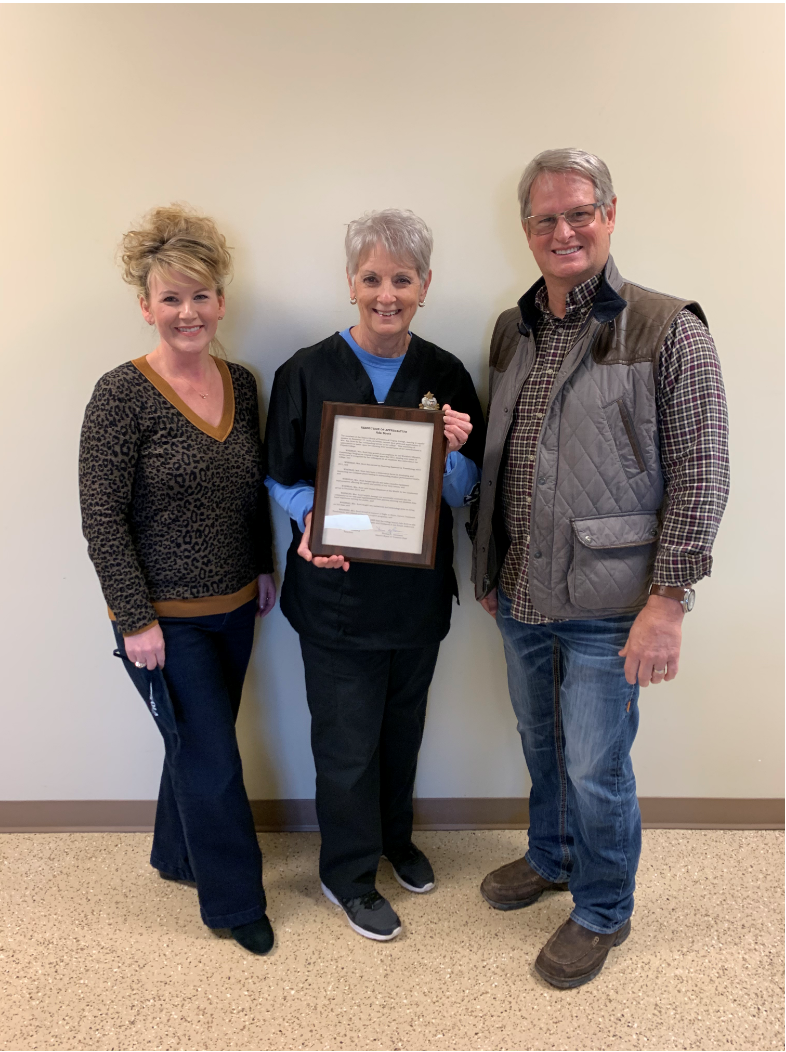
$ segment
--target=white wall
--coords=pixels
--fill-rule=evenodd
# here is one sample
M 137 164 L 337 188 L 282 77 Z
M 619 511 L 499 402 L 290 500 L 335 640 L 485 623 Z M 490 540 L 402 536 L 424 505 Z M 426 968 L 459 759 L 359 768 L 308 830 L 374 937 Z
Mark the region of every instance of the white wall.
M 152 723 L 112 654 L 112 635 L 80 530 L 75 461 L 82 413 L 96 379 L 114 365 L 152 349 L 151 336 L 112 260 L 120 235 L 148 206 L 186 200 L 214 215 L 236 249 L 237 277 L 228 294 L 229 354 L 255 371 L 265 403 L 276 367 L 298 349 L 354 321 L 342 272 L 343 225 L 367 209 L 394 206 L 414 208 L 435 230 L 434 285 L 416 330 L 462 357 L 485 399 L 487 343 L 494 320 L 537 276 L 518 223 L 515 184 L 524 164 L 543 147 L 580 144 L 608 161 L 620 200 L 612 251 L 623 273 L 648 286 L 699 299 L 708 314 L 724 367 L 731 417 L 734 488 L 717 544 L 715 576 L 699 585 L 696 611 L 686 620 L 683 662 L 676 682 L 646 691 L 635 757 L 642 796 L 781 796 L 782 688 L 783 11 L 781 5 L 7 5 L 0 10 L 0 94 L 3 345 L 3 647 L 4 728 L 0 799 L 154 798 L 162 752 Z M 506 689 L 502 649 L 494 624 L 470 598 L 467 541 L 458 525 L 461 601 L 437 669 L 418 783 L 422 796 L 514 796 L 528 785 Z M 302 671 L 295 634 L 276 610 L 259 634 L 241 720 L 248 789 L 253 797 L 309 797 L 314 789 Z M 290 531 L 278 513 L 274 523 L 282 553 Z

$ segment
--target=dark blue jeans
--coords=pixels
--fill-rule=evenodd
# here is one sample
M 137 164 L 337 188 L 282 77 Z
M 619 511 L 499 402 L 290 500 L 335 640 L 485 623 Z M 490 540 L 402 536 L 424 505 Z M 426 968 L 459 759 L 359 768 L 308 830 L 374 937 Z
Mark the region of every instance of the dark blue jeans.
M 571 620 L 540 625 L 528 625 L 512 619 L 510 599 L 499 589 L 497 620 L 504 642 L 510 692 L 531 780 L 528 863 L 547 881 L 568 882 L 574 901 L 573 920 L 596 933 L 607 934 L 619 929 L 633 913 L 633 895 L 641 845 L 641 824 L 630 752 L 638 726 L 638 685 L 631 686 L 624 678 L 624 659 L 618 656 L 635 618 L 631 615 L 595 620 Z
M 252 648 L 256 605 L 255 600 L 227 614 L 159 619 L 166 645 L 164 669 L 137 669 L 126 656 L 123 637 L 114 623 L 118 654 L 155 720 L 165 744 L 165 759 L 158 800 L 151 860 L 153 867 L 182 879 L 196 881 L 202 919 L 211 928 L 233 927 L 262 918 L 267 907 L 262 882 L 262 862 L 244 782 L 235 729 L 244 678 Z

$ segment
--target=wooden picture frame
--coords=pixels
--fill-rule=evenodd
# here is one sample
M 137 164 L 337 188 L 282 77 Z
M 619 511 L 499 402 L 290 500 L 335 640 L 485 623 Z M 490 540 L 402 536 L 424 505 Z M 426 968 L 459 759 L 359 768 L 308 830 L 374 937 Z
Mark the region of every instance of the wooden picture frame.
M 312 554 L 323 556 L 341 554 L 351 561 L 434 569 L 446 448 L 443 411 L 365 404 L 325 402 L 323 407 L 310 543 Z M 362 521 L 371 526 L 370 531 L 357 525 Z M 358 542 L 366 539 L 373 543 L 371 547 Z

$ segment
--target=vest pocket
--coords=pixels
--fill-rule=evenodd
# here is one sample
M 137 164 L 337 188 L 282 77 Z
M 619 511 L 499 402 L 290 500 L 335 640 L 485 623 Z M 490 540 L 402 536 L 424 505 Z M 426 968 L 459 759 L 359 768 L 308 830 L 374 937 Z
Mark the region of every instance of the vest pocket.
M 574 535 L 573 561 L 568 574 L 568 590 L 573 605 L 592 611 L 632 609 L 643 605 L 646 599 L 656 552 L 655 542 L 659 533 L 657 513 L 640 512 L 621 515 L 591 517 L 572 520 Z
M 632 477 L 645 471 L 646 467 L 630 413 L 623 399 L 619 399 L 603 407 L 614 443 L 623 469 L 627 477 Z

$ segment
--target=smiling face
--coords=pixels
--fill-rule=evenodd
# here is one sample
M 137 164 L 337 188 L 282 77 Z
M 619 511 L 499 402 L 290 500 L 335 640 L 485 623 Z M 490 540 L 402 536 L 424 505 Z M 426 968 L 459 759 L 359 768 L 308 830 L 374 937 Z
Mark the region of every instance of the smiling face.
M 425 297 L 431 278 L 431 271 L 422 285 L 417 270 L 411 261 L 406 262 L 392 257 L 384 246 L 377 244 L 371 252 L 362 260 L 354 277 L 348 279 L 352 297 L 357 299 L 361 325 L 378 337 L 395 337 L 406 333 L 420 301 Z
M 616 209 L 616 197 L 603 213 L 603 209 L 597 208 L 593 223 L 574 230 L 563 217 L 559 218 L 554 232 L 540 236 L 530 232 L 527 221 L 522 222 L 530 249 L 548 285 L 569 290 L 601 272 L 609 256 L 611 234 L 614 228 Z M 530 196 L 529 215 L 545 215 L 558 213 L 595 201 L 595 189 L 591 180 L 575 172 L 541 173 L 533 184 Z
M 211 340 L 215 337 L 219 320 L 225 315 L 224 297 L 218 294 L 215 289 L 204 286 L 200 281 L 178 271 L 172 271 L 163 276 L 155 273 L 151 274 L 149 282 L 149 300 L 140 297 L 142 313 L 149 324 L 155 324 L 163 344 L 173 351 L 198 355 L 208 350 Z

